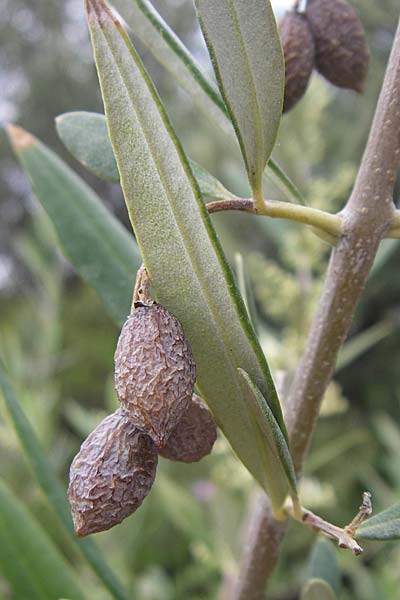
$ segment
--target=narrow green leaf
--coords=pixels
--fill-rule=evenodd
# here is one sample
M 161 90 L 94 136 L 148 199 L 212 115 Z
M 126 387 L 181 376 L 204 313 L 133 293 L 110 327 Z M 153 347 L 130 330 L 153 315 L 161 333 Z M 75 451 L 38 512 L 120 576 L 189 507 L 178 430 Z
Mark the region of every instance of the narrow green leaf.
M 104 115 L 94 112 L 80 111 L 76 111 L 59 115 L 55 120 L 57 132 L 61 140 L 72 155 L 83 165 L 90 171 L 100 178 L 115 183 L 119 183 L 119 173 L 108 134 L 106 121 Z
M 206 117 L 211 120 L 225 133 L 232 134 L 232 128 L 225 105 L 217 90 L 204 73 L 201 68 L 176 35 L 156 10 L 149 0 L 113 0 L 113 5 L 119 10 L 138 38 L 150 51 L 159 63 L 165 67 L 173 76 L 179 85 L 186 91 Z M 305 204 L 302 194 L 274 160 L 271 157 L 268 163 L 269 175 L 290 200 Z
M 389 508 L 377 514 L 364 522 L 358 529 L 356 535 L 357 540 L 368 540 L 383 541 L 396 540 L 400 539 L 400 501 Z
M 250 185 L 256 198 L 262 196 L 262 175 L 275 143 L 281 118 L 284 86 L 284 63 L 282 49 L 273 11 L 269 0 L 253 0 L 250 7 L 248 0 L 195 0 L 201 27 L 211 58 L 221 93 L 223 97 L 235 129 L 245 162 Z
M 51 219 L 65 254 L 85 281 L 96 290 L 113 318 L 121 325 L 129 312 L 135 273 L 141 261 L 134 239 L 104 206 L 96 194 L 61 160 L 38 140 L 20 128 L 10 124 L 7 130 L 15 152 L 31 182 L 34 193 Z
M 231 272 L 226 262 L 186 159 L 169 123 L 159 99 L 125 32 L 102 1 L 92 0 L 88 4 L 88 18 L 112 145 L 119 169 L 123 191 L 137 239 L 158 300 L 178 317 L 191 344 L 197 367 L 197 385 L 213 411 L 217 421 L 241 460 L 260 482 L 264 483 L 264 470 L 253 434 L 249 415 L 243 402 L 237 367 L 245 368 L 263 392 L 280 426 L 284 428 L 279 402 L 265 358 L 249 322 Z
M 73 600 L 82 600 L 84 595 L 76 581 L 76 576 L 58 549 L 39 524 L 20 501 L 9 489 L 5 482 L 0 479 L 0 572 L 10 585 L 13 596 L 27 598 L 31 600 L 52 600 L 66 594 Z
M 380 244 L 376 255 L 371 269 L 369 275 L 369 280 L 379 274 L 381 269 L 386 263 L 395 253 L 399 251 L 400 247 L 399 240 L 397 239 L 383 239 Z
M 321 537 L 316 542 L 313 547 L 309 562 L 308 573 L 310 578 L 324 580 L 332 589 L 336 595 L 339 595 L 341 586 L 341 576 L 337 556 L 337 550 L 331 541 Z
M 336 372 L 348 366 L 349 365 L 360 356 L 396 330 L 396 324 L 389 320 L 384 320 L 354 336 L 344 344 L 339 354 L 335 370 Z
M 253 382 L 247 372 L 239 367 L 238 372 L 242 383 L 245 400 L 261 433 L 261 450 L 264 454 L 267 473 L 268 480 L 273 481 L 270 492 L 271 500 L 275 509 L 281 507 L 289 491 L 296 505 L 296 509 L 300 509 L 295 472 L 290 453 L 286 440 L 273 414 L 261 392 Z
M 189 540 L 203 540 L 205 543 L 209 538 L 209 523 L 206 518 L 206 512 L 203 507 L 199 505 L 195 498 L 180 485 L 176 484 L 174 481 L 160 471 L 157 476 L 157 484 L 154 491 L 161 501 L 160 503 L 165 514 L 174 524 L 176 528 L 184 533 Z
M 50 463 L 21 407 L 0 365 L 0 389 L 2 390 L 7 410 L 16 430 L 17 435 L 38 483 L 59 519 L 82 554 L 95 572 L 105 585 L 116 600 L 128 600 L 128 596 L 124 592 L 113 572 L 103 558 L 100 551 L 92 539 L 84 538 L 77 538 L 74 531 L 68 503 L 65 490 L 57 478 Z
M 308 475 L 314 473 L 327 465 L 332 464 L 342 455 L 352 450 L 354 452 L 355 446 L 364 444 L 365 445 L 370 443 L 371 438 L 365 429 L 354 428 L 350 432 L 346 432 L 343 434 L 339 434 L 323 445 L 318 450 L 314 450 L 304 466 L 304 472 Z M 361 453 L 363 449 L 359 449 L 358 452 Z
M 119 182 L 119 174 L 117 165 L 109 138 L 105 116 L 98 113 L 81 111 L 64 113 L 56 118 L 56 124 L 58 135 L 72 155 L 88 169 L 99 177 L 117 183 Z M 197 163 L 190 160 L 189 164 L 200 188 L 203 197 L 220 199 L 237 198 L 230 192 L 213 176 Z
M 301 595 L 299 600 L 336 600 L 336 596 L 334 592 L 330 586 L 324 580 L 316 579 L 310 579 L 303 587 Z
M 267 170 L 264 174 L 264 180 L 266 172 L 269 178 L 276 186 L 279 189 L 286 195 L 289 200 L 293 201 L 305 206 L 306 204 L 304 197 L 300 191 L 287 174 L 282 169 L 276 161 L 271 158 L 270 159 L 267 166 Z

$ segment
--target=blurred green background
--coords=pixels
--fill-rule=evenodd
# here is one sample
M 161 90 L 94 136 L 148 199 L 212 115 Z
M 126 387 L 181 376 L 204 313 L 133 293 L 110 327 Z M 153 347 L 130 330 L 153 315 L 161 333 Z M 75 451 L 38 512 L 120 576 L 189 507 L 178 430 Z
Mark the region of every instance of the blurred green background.
M 84 285 L 60 253 L 50 222 L 39 207 L 9 147 L 5 134 L 0 132 L 0 354 L 18 399 L 65 488 L 69 465 L 82 440 L 116 404 L 112 381 L 113 354 L 118 332 L 93 291 Z M 352 518 L 364 489 L 372 491 L 375 510 L 381 510 L 400 498 L 400 278 L 398 274 L 400 243 L 384 241 L 323 405 L 301 487 L 303 504 L 342 526 Z M 242 542 L 238 526 L 255 485 L 221 436 L 211 456 L 195 465 L 178 465 L 161 459 L 156 484 L 138 512 L 113 530 L 95 536 L 104 556 L 126 586 L 129 597 L 144 600 L 216 599 L 223 573 L 234 573 Z M 66 153 L 54 130 L 54 116 L 69 110 L 103 110 L 81 0 L 0 0 L 0 120 L 17 122 L 53 148 L 94 187 L 109 208 L 129 227 L 119 186 L 104 183 L 88 173 Z M 332 211 L 340 210 L 348 196 L 365 143 L 398 18 L 398 0 L 353 0 L 366 30 L 372 59 L 363 96 L 332 87 L 315 74 L 304 99 L 283 119 L 274 156 L 299 187 L 310 205 Z M 302 351 L 330 249 L 310 231 L 300 226 L 239 214 L 218 214 L 212 218 L 233 267 L 236 253 L 241 252 L 254 296 L 259 336 L 274 373 L 293 370 Z M 141 56 L 155 81 L 186 151 L 234 192 L 247 194 L 245 175 L 237 147 L 214 127 L 140 43 Z M 33 477 L 0 395 L 0 478 L 51 541 L 71 567 L 74 579 L 89 599 L 107 599 L 111 597 L 66 536 Z M 396 544 L 375 545 L 366 543 L 362 559 L 331 547 L 331 560 L 340 563 L 340 599 L 372 600 L 398 597 L 400 582 L 400 546 Z M 290 527 L 268 597 L 274 600 L 295 600 L 310 568 L 309 558 L 316 537 L 295 524 Z M 190 0 L 158 0 L 153 3 L 204 66 L 211 72 Z M 29 533 L 39 545 L 36 530 L 26 530 L 26 557 L 0 551 L 0 599 L 27 600 L 10 571 L 10 558 L 19 560 L 17 577 L 22 576 L 29 556 Z M 8 548 L 14 530 L 0 510 L 0 542 Z M 265 188 L 266 197 L 283 198 L 271 182 Z M 284 3 L 274 3 L 279 15 Z M 400 185 L 397 181 L 395 200 L 399 197 Z

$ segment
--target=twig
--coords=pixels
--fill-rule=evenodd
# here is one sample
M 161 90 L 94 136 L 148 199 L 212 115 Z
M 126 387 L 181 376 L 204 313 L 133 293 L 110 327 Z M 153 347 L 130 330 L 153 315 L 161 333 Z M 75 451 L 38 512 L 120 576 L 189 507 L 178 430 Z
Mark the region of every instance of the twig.
M 372 512 L 371 494 L 368 492 L 364 492 L 363 496 L 363 500 L 361 505 L 357 514 L 351 522 L 344 528 L 347 533 L 353 537 L 354 537 L 356 531 L 366 517 L 370 515 Z
M 321 236 L 332 245 L 336 245 L 341 229 L 341 214 L 333 214 L 314 208 L 281 201 L 271 200 L 264 200 L 262 205 L 256 209 L 255 203 L 252 199 L 242 198 L 230 198 L 213 201 L 206 204 L 209 214 L 226 211 L 236 210 L 274 218 L 282 218 L 302 223 L 311 226 L 318 235 L 326 234 Z M 385 236 L 387 238 L 400 238 L 400 211 L 395 211 L 392 219 Z
M 346 548 L 351 550 L 355 556 L 360 555 L 363 551 L 354 538 L 345 531 L 345 529 L 335 526 L 330 523 L 325 521 L 310 511 L 304 510 L 302 522 L 307 525 L 313 530 L 318 531 L 331 538 L 336 539 L 340 548 Z
M 239 198 L 237 199 L 227 199 L 219 200 L 207 203 L 207 209 L 210 214 L 230 210 L 236 210 L 249 212 L 256 215 L 256 210 L 252 199 Z
M 209 213 L 219 212 L 229 210 L 236 210 L 248 212 L 253 214 L 262 215 L 274 218 L 283 218 L 309 225 L 321 230 L 330 236 L 338 237 L 340 233 L 341 223 L 341 217 L 318 209 L 286 202 L 273 200 L 264 200 L 256 206 L 255 202 L 251 199 L 239 198 L 237 199 L 225 199 L 211 202 L 206 205 Z
M 288 514 L 314 530 L 322 533 L 329 538 L 336 539 L 339 547 L 349 549 L 357 556 L 364 552 L 354 538 L 357 529 L 366 517 L 372 513 L 371 494 L 368 492 L 363 492 L 363 500 L 358 512 L 349 525 L 343 528 L 333 525 L 312 512 L 304 508 L 302 510 L 300 519 L 296 516 L 290 501 L 285 508 Z
M 337 245 L 332 252 L 324 287 L 308 337 L 304 355 L 298 367 L 289 393 L 287 423 L 293 458 L 298 474 L 307 450 L 322 396 L 330 380 L 340 346 L 346 335 L 354 313 L 355 306 L 360 296 L 380 242 L 395 219 L 395 213 L 392 198 L 394 181 L 400 160 L 400 26 L 397 31 L 369 137 L 353 191 L 342 215 L 342 232 Z M 282 534 L 281 525 L 272 520 L 268 507 L 264 502 L 259 519 L 263 530 L 250 530 L 245 543 L 237 580 L 226 595 L 231 600 L 258 600 L 262 598 L 266 581 L 273 569 L 277 554 L 277 545 Z

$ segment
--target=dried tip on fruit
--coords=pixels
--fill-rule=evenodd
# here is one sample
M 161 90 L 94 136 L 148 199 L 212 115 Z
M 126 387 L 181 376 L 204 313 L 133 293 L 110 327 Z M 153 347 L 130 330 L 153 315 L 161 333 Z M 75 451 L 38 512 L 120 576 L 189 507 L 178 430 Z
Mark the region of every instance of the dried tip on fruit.
M 154 443 L 148 435 L 134 426 L 120 408 L 115 413 L 105 418 L 82 444 L 79 452 L 71 464 L 68 494 L 75 531 L 79 537 L 106 530 L 119 523 L 138 508 L 148 493 L 155 478 L 158 456 Z
M 151 297 L 150 289 L 151 285 L 148 275 L 146 267 L 142 264 L 137 272 L 135 285 L 133 295 L 133 299 L 131 309 L 132 313 L 137 306 L 138 305 L 150 305 L 155 304 Z
M 285 87 L 283 108 L 283 112 L 289 111 L 300 99 L 304 94 L 308 85 L 314 66 L 314 43 L 312 34 L 306 19 L 304 15 L 294 11 L 290 11 L 284 16 L 279 23 L 279 29 L 285 62 Z
M 213 417 L 206 405 L 199 396 L 194 393 L 192 399 L 186 411 L 183 415 L 168 439 L 164 447 L 159 450 L 160 456 L 171 460 L 184 462 L 188 463 L 197 461 L 211 453 L 212 448 L 217 437 L 217 428 Z
M 190 404 L 195 378 L 195 365 L 190 347 L 185 337 L 180 322 L 162 306 L 155 303 L 151 305 L 138 305 L 123 326 L 118 342 L 115 354 L 115 388 L 122 407 L 133 423 L 151 436 L 158 448 L 162 447 Z
M 369 61 L 369 54 L 364 29 L 353 7 L 344 0 L 308 0 L 305 13 L 314 37 L 316 55 L 315 60 L 318 71 L 329 81 L 336 86 L 351 89 L 362 93 Z

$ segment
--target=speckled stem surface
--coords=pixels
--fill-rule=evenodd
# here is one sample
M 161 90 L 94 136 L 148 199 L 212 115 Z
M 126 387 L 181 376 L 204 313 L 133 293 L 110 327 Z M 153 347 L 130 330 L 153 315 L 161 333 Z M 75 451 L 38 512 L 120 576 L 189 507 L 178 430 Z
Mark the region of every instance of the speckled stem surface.
M 392 197 L 395 176 L 400 163 L 400 29 L 398 27 L 366 148 L 351 196 L 343 212 L 342 232 L 337 245 L 332 252 L 323 290 L 308 337 L 304 354 L 296 372 L 289 394 L 286 418 L 294 463 L 298 474 L 304 460 L 322 397 L 331 378 L 339 349 L 347 333 L 358 301 L 381 239 L 396 217 Z M 223 589 L 222 597 L 228 597 L 232 600 L 259 600 L 264 597 L 265 584 L 274 567 L 278 555 L 277 548 L 283 534 L 282 525 L 272 519 L 268 504 L 262 498 L 257 512 L 256 526 L 248 528 L 237 580 L 229 582 L 229 592 Z

